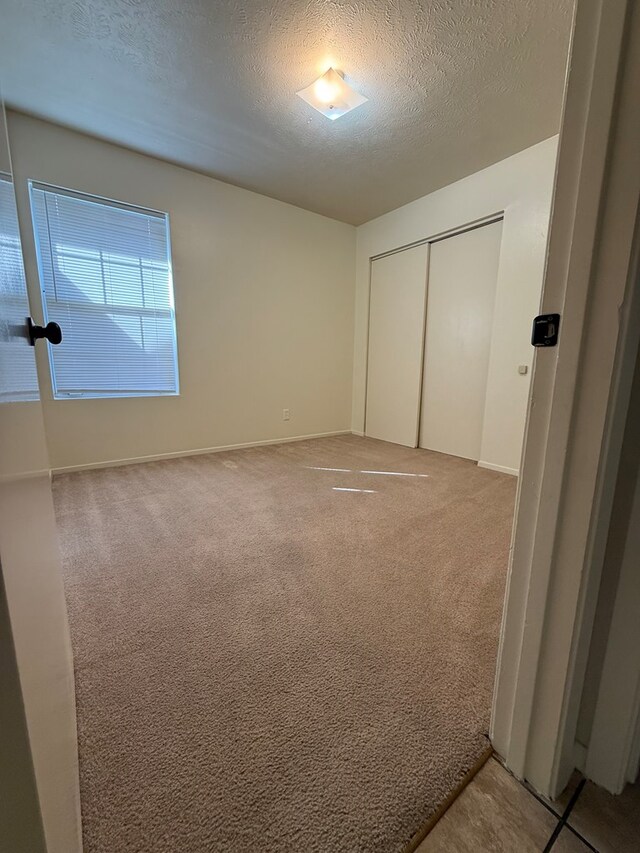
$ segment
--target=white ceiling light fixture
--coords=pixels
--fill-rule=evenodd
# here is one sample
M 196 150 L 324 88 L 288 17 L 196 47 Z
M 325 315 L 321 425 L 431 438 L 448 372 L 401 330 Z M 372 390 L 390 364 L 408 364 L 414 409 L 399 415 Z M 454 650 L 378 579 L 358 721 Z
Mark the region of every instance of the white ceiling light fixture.
M 369 100 L 357 92 L 346 83 L 342 74 L 330 67 L 326 72 L 309 86 L 299 91 L 297 95 L 319 112 L 331 120 L 339 118 Z

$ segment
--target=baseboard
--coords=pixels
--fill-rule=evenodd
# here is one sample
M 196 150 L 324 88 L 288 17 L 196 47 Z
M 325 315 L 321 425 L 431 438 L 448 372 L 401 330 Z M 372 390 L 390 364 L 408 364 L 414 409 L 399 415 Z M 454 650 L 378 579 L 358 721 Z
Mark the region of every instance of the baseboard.
M 88 470 L 122 466 L 191 456 L 202 455 L 247 448 L 288 443 L 320 438 L 351 434 L 351 430 L 340 430 L 328 432 L 290 437 L 271 439 L 220 446 L 179 451 L 144 456 L 103 461 L 70 466 L 52 468 L 52 475 Z
M 476 462 L 479 467 L 507 474 L 514 476 L 519 476 L 519 469 L 498 465 L 492 463 L 481 461 Z
M 351 434 L 361 437 L 364 437 L 365 435 L 364 431 L 363 431 L 352 429 L 351 432 Z
M 496 465 L 497 464 L 482 461 L 478 461 L 477 464 L 479 467 L 518 477 L 519 475 L 519 469 L 512 468 L 504 466 Z M 361 437 L 366 436 L 363 431 L 352 429 L 351 434 Z M 458 458 L 464 458 L 463 456 Z
M 51 470 L 47 468 L 43 469 L 36 469 L 29 471 L 5 475 L 0 475 L 0 485 L 9 484 L 29 480 L 51 477 Z

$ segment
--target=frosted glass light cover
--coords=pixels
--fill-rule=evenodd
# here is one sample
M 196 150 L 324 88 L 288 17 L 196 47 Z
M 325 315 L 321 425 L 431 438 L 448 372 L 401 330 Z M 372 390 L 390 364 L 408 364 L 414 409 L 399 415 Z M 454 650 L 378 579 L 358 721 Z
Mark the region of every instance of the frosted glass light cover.
M 309 86 L 297 93 L 297 95 L 330 120 L 334 120 L 369 100 L 357 92 L 346 83 L 341 74 L 330 67 L 326 72 Z

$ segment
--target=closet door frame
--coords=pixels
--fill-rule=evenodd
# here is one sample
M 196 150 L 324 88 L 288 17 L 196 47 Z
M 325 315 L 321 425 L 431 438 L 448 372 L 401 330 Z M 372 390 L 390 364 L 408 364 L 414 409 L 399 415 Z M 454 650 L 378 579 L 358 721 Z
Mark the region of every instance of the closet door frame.
M 369 376 L 369 366 L 372 282 L 372 262 L 427 244 L 424 311 L 423 316 L 420 367 L 420 383 L 416 424 L 414 449 L 418 447 L 420 431 L 424 388 L 424 364 L 426 348 L 426 334 L 429 288 L 430 246 L 434 243 L 498 222 L 503 222 L 506 213 L 502 210 L 481 218 L 447 230 L 395 248 L 386 252 L 370 257 L 369 266 L 366 353 L 365 376 L 364 421 L 364 435 L 367 436 L 367 412 Z

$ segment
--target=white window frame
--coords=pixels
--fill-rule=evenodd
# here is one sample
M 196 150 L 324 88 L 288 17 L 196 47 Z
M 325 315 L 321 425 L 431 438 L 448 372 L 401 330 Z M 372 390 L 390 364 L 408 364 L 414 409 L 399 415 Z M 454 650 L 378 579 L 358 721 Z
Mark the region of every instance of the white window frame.
M 49 323 L 43 261 L 41 253 L 32 194 L 34 190 L 41 190 L 90 202 L 163 219 L 165 224 L 168 269 L 172 306 L 168 309 L 147 309 L 148 316 L 163 314 L 170 318 L 173 330 L 173 358 L 175 381 L 175 391 L 137 390 L 124 391 L 115 389 L 110 391 L 89 391 L 78 393 L 58 391 L 52 345 L 48 343 L 48 358 L 53 400 L 103 399 L 153 397 L 174 397 L 180 395 L 180 385 L 175 308 L 175 297 L 169 213 L 89 193 L 78 191 L 41 181 L 29 179 L 28 184 L 29 198 L 44 322 Z M 130 308 L 132 314 L 139 316 L 145 315 L 145 308 Z M 79 302 L 73 305 L 73 311 L 83 311 L 83 304 Z M 118 313 L 127 313 L 127 306 L 118 306 Z M 114 306 L 104 304 L 105 313 Z M 100 305 L 96 303 L 96 308 L 88 308 L 85 310 L 99 310 Z

